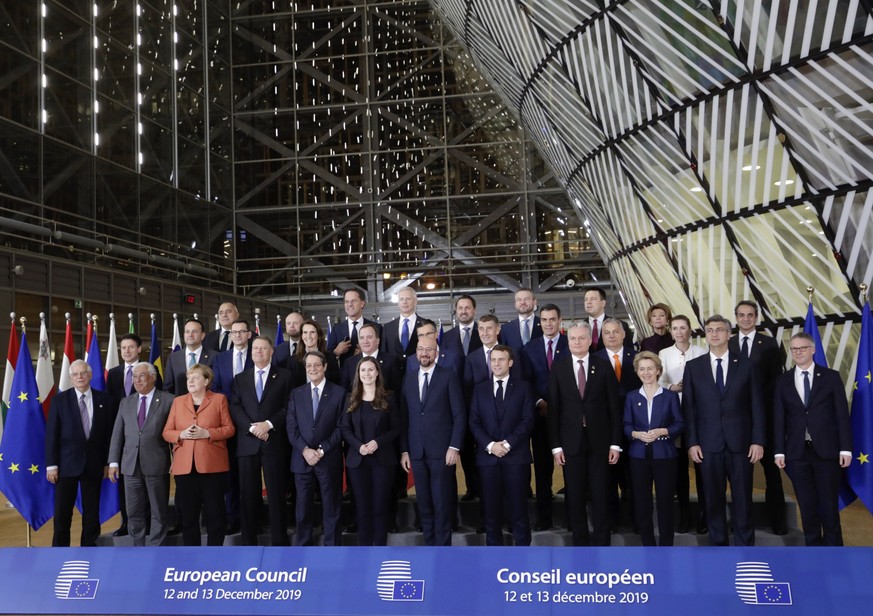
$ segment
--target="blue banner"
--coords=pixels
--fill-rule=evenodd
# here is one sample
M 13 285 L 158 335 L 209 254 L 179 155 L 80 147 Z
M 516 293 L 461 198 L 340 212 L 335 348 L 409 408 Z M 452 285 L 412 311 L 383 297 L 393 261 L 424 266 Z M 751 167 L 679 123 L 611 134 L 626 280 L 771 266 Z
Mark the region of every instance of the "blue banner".
M 578 614 L 588 606 L 588 613 L 666 615 L 693 613 L 712 615 L 767 614 L 767 606 L 779 607 L 778 614 L 857 614 L 866 612 L 873 601 L 873 548 L 635 548 L 546 548 L 421 548 L 275 548 L 253 547 L 192 548 L 45 548 L 0 550 L 0 564 L 5 591 L 0 594 L 0 613 L 123 614 L 345 614 L 450 615 L 487 614 Z

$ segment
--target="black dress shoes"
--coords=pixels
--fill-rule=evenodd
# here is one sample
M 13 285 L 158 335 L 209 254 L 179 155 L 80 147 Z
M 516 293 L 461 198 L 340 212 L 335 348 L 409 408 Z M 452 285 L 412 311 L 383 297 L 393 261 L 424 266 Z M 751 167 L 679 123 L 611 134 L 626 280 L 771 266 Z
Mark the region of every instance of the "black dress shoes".
M 127 536 L 128 534 L 128 528 L 126 524 L 122 524 L 116 531 L 114 531 L 112 535 L 115 537 L 120 537 Z

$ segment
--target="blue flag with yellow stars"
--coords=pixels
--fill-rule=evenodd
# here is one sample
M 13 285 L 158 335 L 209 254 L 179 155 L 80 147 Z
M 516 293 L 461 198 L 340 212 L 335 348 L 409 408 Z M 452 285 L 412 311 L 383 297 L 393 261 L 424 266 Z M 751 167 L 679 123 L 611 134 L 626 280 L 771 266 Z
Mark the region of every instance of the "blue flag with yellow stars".
M 54 487 L 47 481 L 45 473 L 45 441 L 46 423 L 41 404 L 38 398 L 38 389 L 25 333 L 23 331 L 18 359 L 10 396 L 10 405 L 0 448 L 0 490 L 33 528 L 38 529 L 52 518 L 54 506 Z
M 853 442 L 853 460 L 847 470 L 848 481 L 852 489 L 865 505 L 869 511 L 873 512 L 873 317 L 868 303 L 863 311 L 862 324 L 851 409 L 851 422 Z

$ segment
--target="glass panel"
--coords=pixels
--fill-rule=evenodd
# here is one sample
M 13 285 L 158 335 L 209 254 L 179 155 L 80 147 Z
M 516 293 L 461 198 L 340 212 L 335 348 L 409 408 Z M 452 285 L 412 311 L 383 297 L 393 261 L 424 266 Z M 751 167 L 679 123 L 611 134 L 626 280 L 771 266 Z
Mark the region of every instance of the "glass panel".
M 98 100 L 100 111 L 97 115 L 97 128 L 99 136 L 99 141 L 96 155 L 132 169 L 136 167 L 136 143 L 135 139 L 136 125 L 135 115 L 131 110 L 118 104 L 114 101 L 101 96 Z
M 163 3 L 152 0 L 153 7 L 141 2 L 142 11 L 139 20 L 139 32 L 141 39 L 140 52 L 141 58 L 170 70 L 171 66 L 173 37 L 171 27 L 171 12 L 170 7 Z
M 136 104 L 136 67 L 132 50 L 103 38 L 97 53 L 97 67 L 99 74 L 97 85 L 97 91 L 101 94 L 114 100 L 132 109 Z
M 167 127 L 173 127 L 173 104 L 170 79 L 170 75 L 157 66 L 149 62 L 141 62 L 142 74 L 139 79 L 139 90 L 142 95 L 143 104 L 139 107 L 143 117 L 147 117 Z
M 96 20 L 98 30 L 125 46 L 133 46 L 137 40 L 134 31 L 134 15 L 136 2 L 105 2 L 99 4 Z
M 81 82 L 90 84 L 93 78 L 91 54 L 93 47 L 90 26 L 83 20 L 75 17 L 66 11 L 50 4 L 47 8 L 45 20 L 45 60 L 47 65 Z
M 5 122 L 0 122 L 0 187 L 0 192 L 20 198 L 38 202 L 40 191 L 40 157 L 39 136 L 35 133 L 10 124 Z
M 174 142 L 173 133 L 169 130 L 151 122 L 142 120 L 143 128 L 141 139 L 141 167 L 142 173 L 167 182 L 172 182 L 173 176 L 173 146 Z
M 98 217 L 98 223 L 103 232 L 113 237 L 124 237 L 135 244 L 139 230 L 138 185 L 138 177 L 136 173 L 107 161 L 97 160 L 96 165 L 97 178 L 101 178 L 97 185 L 96 194 Z
M 45 104 L 47 119 L 45 130 L 46 134 L 85 149 L 89 149 L 92 142 L 92 95 L 89 89 L 65 76 L 47 69 L 46 76 L 48 86 L 45 91 Z
M 38 52 L 39 46 L 39 27 L 41 19 L 39 15 L 40 3 L 32 2 L 1 2 L 0 7 L 0 41 L 19 51 L 23 51 L 35 57 Z
M 7 48 L 0 51 L 0 116 L 8 119 L 33 129 L 37 129 L 39 122 L 39 66 L 38 62 L 22 54 Z
M 93 231 L 94 206 L 93 159 L 82 152 L 46 138 L 43 142 L 43 202 L 49 208 L 54 208 L 56 212 L 46 215 L 49 219 Z
M 185 87 L 178 86 L 177 89 L 178 105 L 177 110 L 177 119 L 178 133 L 179 137 L 188 139 L 203 144 L 205 139 L 204 116 L 205 111 L 203 99 L 193 91 Z
M 195 195 L 200 198 L 206 198 L 205 150 L 200 146 L 185 139 L 179 138 L 178 142 L 179 158 L 179 188 Z

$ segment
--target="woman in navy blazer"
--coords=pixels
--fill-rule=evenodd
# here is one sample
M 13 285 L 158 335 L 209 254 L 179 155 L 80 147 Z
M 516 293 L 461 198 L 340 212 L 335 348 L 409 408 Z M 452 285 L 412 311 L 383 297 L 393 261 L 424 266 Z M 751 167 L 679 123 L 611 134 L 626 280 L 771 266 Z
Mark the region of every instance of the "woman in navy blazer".
M 387 533 L 394 483 L 399 457 L 397 442 L 399 435 L 399 418 L 392 394 L 385 390 L 380 364 L 375 358 L 369 356 L 361 359 L 356 368 L 347 411 L 339 421 L 343 438 L 349 446 L 346 461 L 346 465 L 356 509 L 359 546 L 387 546 Z
M 651 352 L 644 351 L 637 354 L 632 365 L 643 384 L 641 389 L 627 393 L 624 412 L 624 433 L 630 441 L 629 456 L 632 496 L 636 521 L 643 545 L 656 546 L 652 516 L 652 485 L 654 481 L 657 500 L 657 512 L 659 531 L 659 546 L 672 546 L 674 534 L 673 517 L 673 497 L 676 481 L 677 450 L 673 441 L 682 433 L 684 426 L 678 395 L 659 386 L 659 379 L 663 368 L 659 356 Z

